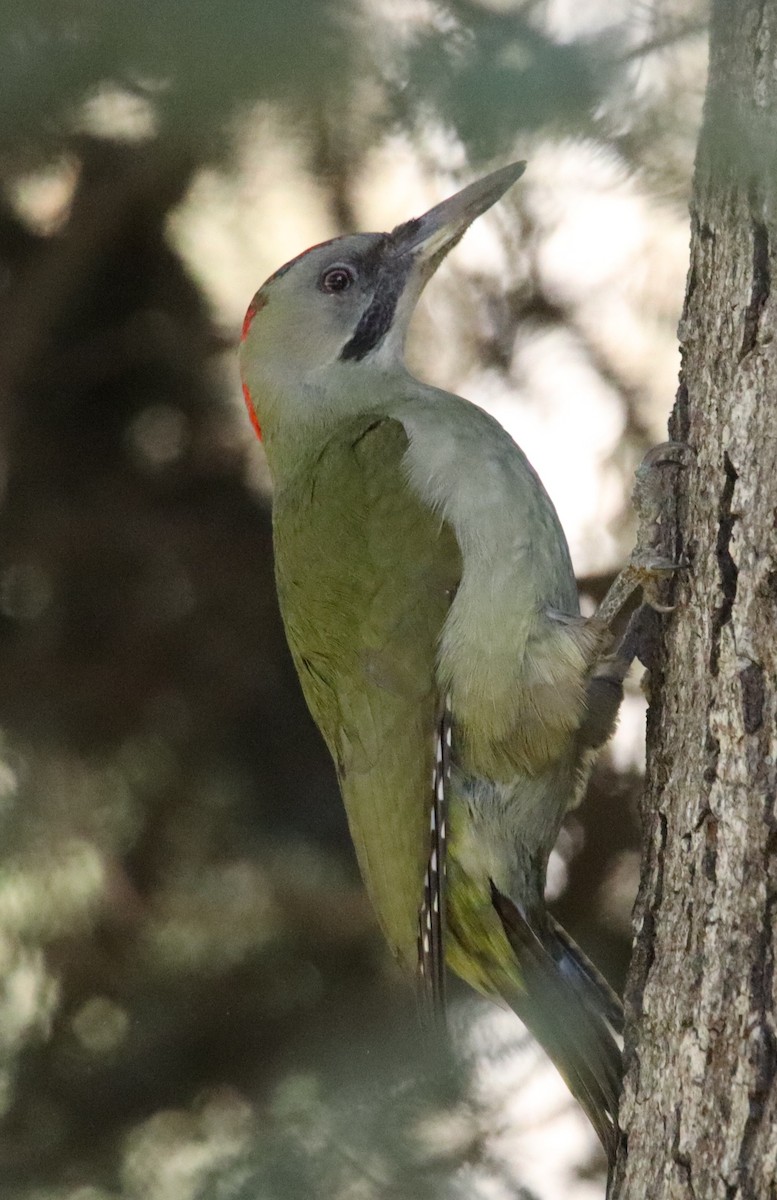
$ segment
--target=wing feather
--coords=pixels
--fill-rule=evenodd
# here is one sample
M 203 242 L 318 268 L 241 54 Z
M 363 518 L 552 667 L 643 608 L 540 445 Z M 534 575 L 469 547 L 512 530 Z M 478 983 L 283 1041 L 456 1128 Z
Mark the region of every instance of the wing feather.
M 461 554 L 451 528 L 412 492 L 403 464 L 409 440 L 400 421 L 370 415 L 345 424 L 306 468 L 274 498 L 277 585 L 287 635 L 309 707 L 334 758 L 360 868 L 383 931 L 401 962 L 411 971 L 417 970 L 419 916 L 425 897 L 424 876 L 431 863 L 429 832 L 432 811 L 441 830 L 445 782 L 436 768 L 435 741 L 440 739 L 442 702 L 436 678 L 437 651 L 442 627 L 461 576 Z M 443 911 L 433 920 L 433 994 L 442 994 Z M 429 891 L 430 915 L 442 902 L 439 868 Z M 436 863 L 443 862 L 438 838 Z
M 435 740 L 436 745 L 431 794 L 429 857 L 425 874 L 423 901 L 419 917 L 418 948 L 419 978 L 423 1008 L 431 1021 L 444 1026 L 446 1003 L 445 970 L 446 887 L 447 865 L 447 836 L 452 724 L 449 706 L 447 702 L 439 718 Z

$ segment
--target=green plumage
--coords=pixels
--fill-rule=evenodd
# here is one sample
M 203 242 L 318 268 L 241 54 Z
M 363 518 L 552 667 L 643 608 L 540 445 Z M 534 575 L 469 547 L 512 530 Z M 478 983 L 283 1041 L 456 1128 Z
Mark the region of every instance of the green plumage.
M 408 974 L 418 972 L 419 918 L 430 851 L 430 816 L 436 743 L 444 701 L 438 663 L 441 635 L 462 574 L 462 557 L 451 527 L 415 495 L 408 482 L 405 461 L 409 439 L 400 421 L 370 413 L 340 423 L 315 452 L 298 458 L 297 469 L 279 479 L 274 501 L 276 573 L 279 597 L 289 644 L 308 704 L 334 759 L 361 872 L 386 939 Z M 613 1131 L 605 1112 L 615 1109 L 619 1076 L 619 1053 L 603 1023 L 564 980 L 551 953 L 559 944 L 545 917 L 542 896 L 547 842 L 532 832 L 524 849 L 510 844 L 505 806 L 525 806 L 527 830 L 535 819 L 555 830 L 556 797 L 574 798 L 581 749 L 568 737 L 545 763 L 540 778 L 530 763 L 501 786 L 479 772 L 495 761 L 489 721 L 483 734 L 467 739 L 464 765 L 456 766 L 448 788 L 449 816 L 446 960 L 455 971 L 483 993 L 503 997 L 544 1042 L 611 1152 Z M 510 941 L 491 891 L 514 854 L 519 867 L 521 909 L 510 910 L 523 942 Z M 569 686 L 580 687 L 583 667 L 568 672 Z M 548 633 L 552 645 L 566 637 L 564 625 Z M 568 634 L 576 648 L 580 629 L 573 624 Z M 524 911 L 540 931 L 539 937 L 523 920 Z M 513 734 L 521 757 L 522 729 Z
M 552 503 L 524 454 L 495 420 L 460 398 L 422 384 L 408 373 L 402 360 L 404 333 L 422 286 L 473 219 L 496 200 L 523 170 L 517 163 L 481 180 L 388 234 L 358 234 L 315 247 L 273 275 L 254 298 L 245 323 L 241 362 L 247 397 L 261 423 L 274 487 L 274 536 L 279 599 L 289 642 L 307 702 L 334 758 L 362 875 L 389 945 L 409 974 L 421 977 L 423 997 L 440 1018 L 444 1011 L 444 963 L 485 993 L 501 995 L 539 1036 L 589 1115 L 612 1162 L 617 1140 L 618 1048 L 611 1032 L 619 1007 L 581 953 L 550 920 L 543 901 L 547 861 L 565 813 L 579 798 L 594 750 L 613 728 L 625 663 L 606 660 L 607 636 L 601 622 L 581 618 L 567 544 Z
M 418 917 L 423 877 L 429 853 L 429 819 L 436 730 L 441 701 L 435 682 L 435 662 L 440 633 L 461 575 L 460 551 L 449 527 L 412 495 L 401 465 L 409 440 L 400 422 L 368 415 L 345 423 L 301 469 L 282 483 L 275 497 L 276 569 L 279 596 L 288 639 L 308 704 L 327 742 L 336 765 L 360 867 L 387 940 L 407 969 L 416 970 Z

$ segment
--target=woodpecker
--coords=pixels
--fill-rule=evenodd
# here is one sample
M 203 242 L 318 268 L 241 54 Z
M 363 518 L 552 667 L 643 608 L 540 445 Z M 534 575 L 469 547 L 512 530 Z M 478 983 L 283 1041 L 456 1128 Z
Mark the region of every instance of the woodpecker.
M 339 237 L 311 248 L 276 271 L 256 293 L 246 313 L 240 353 L 244 396 L 264 445 L 272 478 L 275 572 L 285 631 L 304 694 L 334 761 L 360 869 L 380 925 L 397 960 L 416 979 L 425 1009 L 443 1019 L 446 964 L 473 986 L 513 1008 L 548 1052 L 587 1113 L 612 1164 L 618 1137 L 620 1004 L 599 974 L 548 913 L 544 902 L 546 867 L 564 816 L 580 797 L 595 753 L 613 730 L 632 644 L 613 647 L 606 613 L 583 619 L 566 540 L 551 500 L 522 450 L 493 418 L 467 400 L 423 383 L 408 372 L 403 356 L 406 331 L 422 288 L 474 219 L 491 207 L 523 173 L 525 164 L 517 162 L 483 178 L 393 231 Z

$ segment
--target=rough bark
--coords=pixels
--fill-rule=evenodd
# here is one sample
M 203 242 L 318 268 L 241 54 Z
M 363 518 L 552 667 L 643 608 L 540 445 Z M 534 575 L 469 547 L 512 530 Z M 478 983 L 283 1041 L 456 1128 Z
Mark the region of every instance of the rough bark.
M 770 283 L 777 275 L 777 0 L 719 0 L 713 5 L 708 89 L 693 190 L 691 262 L 681 332 L 684 365 L 669 433 L 690 444 L 696 456 L 675 489 L 665 523 L 670 549 L 684 551 L 690 568 L 675 587 L 676 612 L 667 620 L 663 658 L 652 682 L 642 887 L 637 907 L 638 935 L 628 994 L 631 1015 L 622 1119 L 626 1137 L 612 1194 L 624 1200 L 773 1200 L 777 1195 L 777 1042 L 775 1038 L 775 907 L 777 903 L 777 730 L 777 624 L 777 300 Z

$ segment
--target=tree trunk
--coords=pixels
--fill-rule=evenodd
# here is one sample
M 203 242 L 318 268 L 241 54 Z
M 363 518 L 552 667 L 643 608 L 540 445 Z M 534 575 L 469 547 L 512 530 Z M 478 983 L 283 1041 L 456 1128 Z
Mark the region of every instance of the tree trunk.
M 670 554 L 682 550 L 690 566 L 675 587 L 676 612 L 667 619 L 663 656 L 651 682 L 642 884 L 637 906 L 638 935 L 627 997 L 630 1012 L 622 1118 L 625 1137 L 612 1194 L 623 1200 L 774 1200 L 777 1196 L 777 1040 L 775 1036 L 775 909 L 777 902 L 777 621 L 777 296 L 770 294 L 770 279 L 777 276 L 777 0 L 713 0 L 708 91 L 693 190 L 691 261 L 681 332 L 684 367 L 669 432 L 694 450 L 693 463 L 680 474 L 665 522 Z

